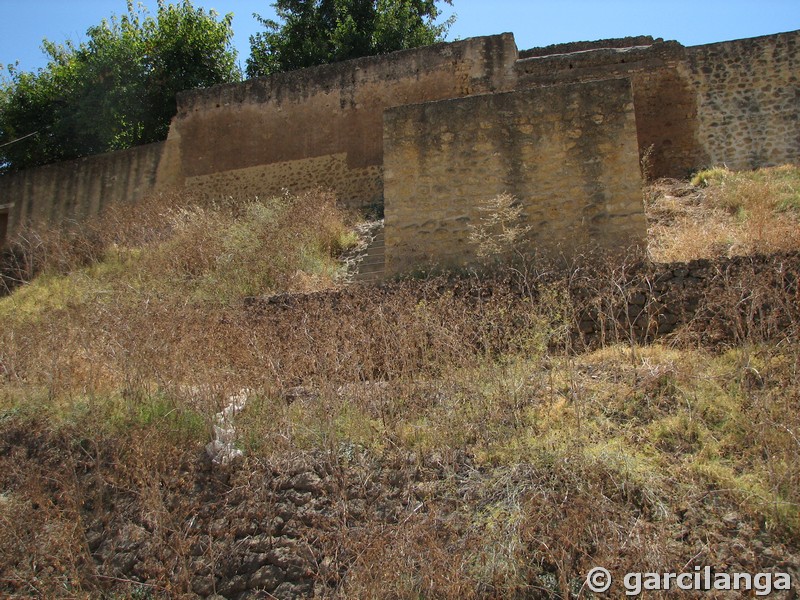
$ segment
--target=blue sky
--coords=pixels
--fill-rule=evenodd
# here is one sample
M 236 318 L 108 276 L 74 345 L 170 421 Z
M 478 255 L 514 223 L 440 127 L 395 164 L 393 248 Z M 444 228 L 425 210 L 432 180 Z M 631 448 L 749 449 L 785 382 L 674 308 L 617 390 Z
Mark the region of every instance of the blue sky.
M 447 39 L 463 38 L 512 31 L 521 49 L 564 42 L 646 34 L 676 40 L 687 46 L 800 29 L 800 0 L 565 0 L 550 2 L 515 0 L 455 0 L 452 8 L 442 4 L 448 14 L 454 11 L 458 17 Z M 59 43 L 67 39 L 82 41 L 87 28 L 114 13 L 126 12 L 126 0 L 0 0 L 0 66 L 18 61 L 23 70 L 34 70 L 44 65 L 45 60 L 40 48 L 43 37 Z M 265 16 L 273 16 L 270 0 L 194 0 L 193 4 L 223 13 L 234 12 L 235 43 L 242 66 L 249 52 L 248 36 L 260 29 L 251 13 L 257 12 Z M 143 0 L 142 4 L 153 10 L 156 5 L 155 0 Z

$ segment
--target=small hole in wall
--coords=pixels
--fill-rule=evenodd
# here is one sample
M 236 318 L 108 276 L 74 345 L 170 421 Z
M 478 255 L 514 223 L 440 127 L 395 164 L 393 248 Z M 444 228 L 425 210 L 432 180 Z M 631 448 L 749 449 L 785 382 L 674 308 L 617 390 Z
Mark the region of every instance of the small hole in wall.
M 573 69 L 573 64 L 570 63 L 568 68 L 571 69 Z

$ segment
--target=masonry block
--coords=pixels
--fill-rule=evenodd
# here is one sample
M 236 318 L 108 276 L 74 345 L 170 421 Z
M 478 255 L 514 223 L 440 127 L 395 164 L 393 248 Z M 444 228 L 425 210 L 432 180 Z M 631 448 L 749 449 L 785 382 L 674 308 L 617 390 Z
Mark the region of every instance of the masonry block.
M 512 194 L 523 207 L 524 221 L 531 228 L 522 246 L 526 252 L 567 256 L 592 247 L 621 251 L 644 243 L 646 236 L 634 109 L 630 79 L 617 79 L 569 85 L 554 86 L 387 109 L 384 118 L 384 180 L 387 275 L 399 274 L 421 266 L 460 268 L 476 263 L 476 246 L 470 242 L 471 228 L 480 220 L 482 204 L 500 193 Z

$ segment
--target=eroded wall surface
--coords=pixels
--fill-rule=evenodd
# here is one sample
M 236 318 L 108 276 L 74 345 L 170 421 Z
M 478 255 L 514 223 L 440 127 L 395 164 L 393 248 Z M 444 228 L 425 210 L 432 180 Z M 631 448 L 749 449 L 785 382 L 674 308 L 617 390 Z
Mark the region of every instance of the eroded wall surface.
M 333 187 L 343 200 L 354 207 L 381 203 L 383 151 L 382 130 L 383 112 L 387 107 L 464 96 L 507 89 L 517 50 L 511 33 L 354 60 L 180 94 L 179 111 L 172 124 L 165 167 L 171 165 L 168 179 L 211 194 L 264 196 L 279 193 L 283 187 L 295 192 L 314 186 Z
M 619 215 L 605 222 L 610 231 L 574 229 L 576 215 L 585 222 L 584 206 L 595 206 L 596 186 L 604 190 L 606 169 L 622 172 L 631 188 L 638 186 L 639 176 L 629 169 L 630 160 L 645 159 L 648 177 L 687 175 L 690 171 L 716 164 L 745 168 L 800 161 L 798 32 L 688 48 L 646 36 L 560 45 L 517 52 L 512 34 L 478 38 L 334 64 L 181 94 L 167 142 L 45 167 L 0 177 L 0 230 L 12 232 L 24 221 L 78 219 L 98 212 L 106 202 L 135 200 L 154 188 L 187 187 L 209 197 L 260 197 L 318 187 L 332 189 L 344 203 L 355 208 L 382 204 L 394 219 L 395 241 L 406 243 L 398 231 L 401 216 L 425 240 L 445 239 L 456 244 L 456 251 L 433 241 L 446 260 L 461 253 L 466 207 L 489 189 L 527 195 L 535 172 L 536 186 L 558 201 L 542 201 L 530 215 L 544 242 L 575 231 L 605 244 L 604 237 L 629 240 Z M 625 128 L 634 123 L 634 139 L 609 124 L 620 122 L 616 93 L 607 99 L 595 93 L 619 78 L 629 82 L 635 116 L 626 108 Z M 589 111 L 557 106 L 564 83 L 575 93 L 584 83 L 596 123 L 583 124 Z M 434 144 L 430 117 L 442 123 L 453 117 L 449 133 Z M 629 156 L 624 170 L 606 152 L 621 140 Z M 397 164 L 396 159 L 409 144 L 419 151 L 408 156 L 416 162 Z M 480 131 L 461 106 L 479 111 Z M 391 124 L 406 112 L 410 117 L 406 129 Z M 485 136 L 474 147 L 462 141 L 466 135 Z M 640 229 L 640 217 L 630 212 L 632 232 Z M 535 97 L 546 104 L 534 107 L 522 99 Z M 384 163 L 385 145 L 391 147 L 392 158 Z M 409 189 L 396 195 L 400 179 Z M 577 177 L 580 184 L 562 175 L 562 171 Z M 417 106 L 432 102 L 430 113 Z M 496 132 L 515 132 L 506 139 Z M 521 96 L 501 96 L 515 90 Z M 596 173 L 587 166 L 602 165 Z M 389 205 L 398 197 L 402 206 Z
M 384 120 L 384 166 L 386 274 L 398 274 L 421 266 L 462 267 L 476 261 L 476 248 L 470 241 L 470 227 L 479 222 L 481 204 L 502 192 L 514 195 L 524 208 L 524 222 L 532 227 L 523 248 L 545 254 L 568 254 L 590 246 L 621 250 L 644 241 L 646 234 L 641 188 L 633 98 L 630 80 L 619 79 L 539 88 L 387 109 Z
M 706 158 L 698 137 L 696 94 L 685 71 L 686 49 L 677 42 L 650 41 L 646 38 L 626 38 L 602 42 L 557 46 L 552 51 L 561 51 L 550 55 L 543 48 L 522 52 L 521 58 L 515 65 L 517 88 L 552 85 L 561 83 L 596 81 L 611 78 L 627 77 L 632 81 L 636 113 L 639 154 L 648 178 L 669 177 L 684 177 L 694 168 L 705 163 Z
M 800 31 L 706 45 L 687 48 L 687 62 L 691 79 L 699 101 L 698 118 L 701 140 L 708 157 L 707 165 L 725 165 L 734 169 L 746 169 L 800 161 Z
M 6 207 L 8 218 L 8 236 L 12 235 L 22 223 L 67 223 L 97 214 L 108 202 L 135 201 L 154 189 L 163 143 L 155 143 L 126 150 L 73 160 L 3 175 L 0 179 L 0 207 Z

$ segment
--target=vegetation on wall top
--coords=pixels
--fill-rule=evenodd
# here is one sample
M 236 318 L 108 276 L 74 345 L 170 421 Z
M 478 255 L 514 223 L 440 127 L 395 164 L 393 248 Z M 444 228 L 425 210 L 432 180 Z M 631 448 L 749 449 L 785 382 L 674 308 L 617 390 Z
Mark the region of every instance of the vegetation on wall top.
M 277 0 L 273 5 L 281 22 L 253 15 L 267 30 L 250 37 L 251 55 L 247 61 L 247 76 L 256 77 L 366 56 L 383 54 L 399 50 L 428 45 L 442 41 L 453 19 L 436 23 L 441 13 L 436 0 Z M 443 0 L 450 5 L 452 0 Z
M 193 5 L 191 0 L 182 0 L 174 4 L 159 0 L 156 15 L 129 0 L 126 14 L 113 16 L 86 31 L 87 41 L 77 45 L 69 41 L 60 44 L 44 39 L 42 48 L 48 58 L 47 66 L 35 72 L 23 72 L 15 65 L 8 65 L 9 76 L 0 80 L 0 172 L 13 171 L 166 139 L 171 119 L 176 113 L 176 92 L 241 80 L 241 71 L 236 62 L 237 53 L 233 46 L 232 12 L 223 16 Z M 453 18 L 440 23 L 439 0 L 279 0 L 273 4 L 281 23 L 255 15 L 267 30 L 250 37 L 251 55 L 247 60 L 247 75 L 252 77 L 442 42 Z
M 43 48 L 49 59 L 47 66 L 35 73 L 20 71 L 9 65 L 10 78 L 0 85 L 0 172 L 20 169 L 166 139 L 170 121 L 176 110 L 175 96 L 179 91 L 239 80 L 240 76 L 232 43 L 232 14 L 222 15 L 194 7 L 189 0 L 172 5 L 160 0 L 155 16 L 129 1 L 127 14 L 112 17 L 87 30 L 87 41 L 76 46 L 70 42 L 59 44 L 44 39 Z

